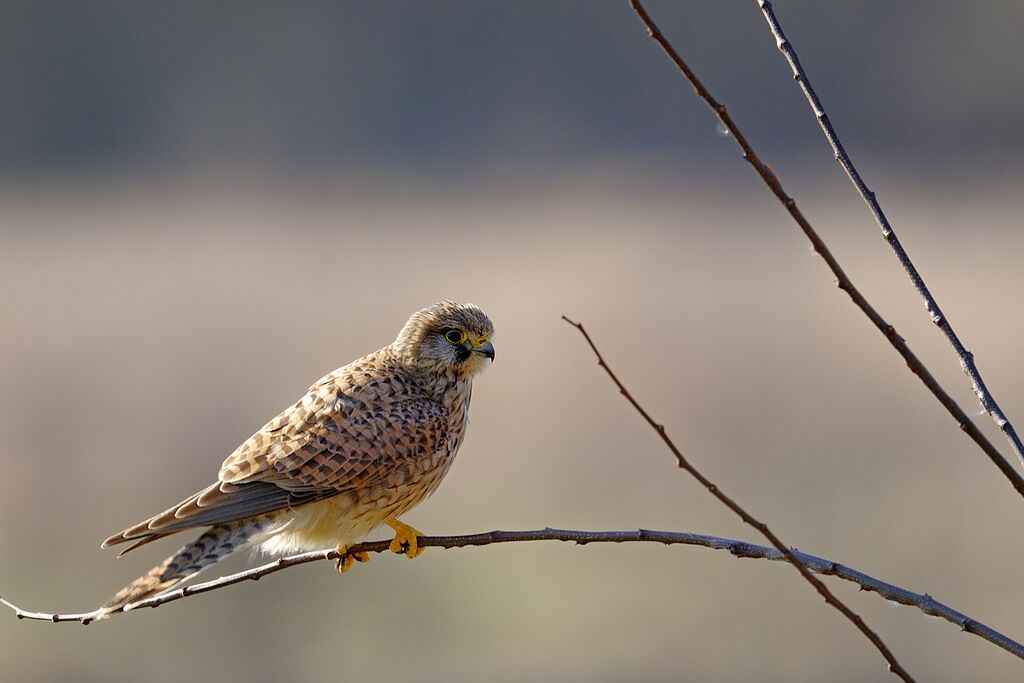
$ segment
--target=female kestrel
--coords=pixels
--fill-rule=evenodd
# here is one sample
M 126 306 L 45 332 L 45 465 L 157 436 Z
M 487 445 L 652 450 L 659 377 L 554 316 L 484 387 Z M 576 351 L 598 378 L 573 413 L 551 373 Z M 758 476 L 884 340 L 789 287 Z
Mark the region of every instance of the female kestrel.
M 141 600 L 163 593 L 241 548 L 257 546 L 273 555 L 335 546 L 342 555 L 337 568 L 345 572 L 354 560 L 367 561 L 365 552 L 353 557 L 346 550 L 384 523 L 397 532 L 389 549 L 412 558 L 419 554 L 416 530 L 396 519 L 431 494 L 447 472 L 464 438 L 473 377 L 494 357 L 492 322 L 479 308 L 471 304 L 444 301 L 411 315 L 394 342 L 323 377 L 300 399 L 250 437 L 223 462 L 217 482 L 159 514 L 103 541 L 103 547 L 136 540 L 129 550 L 186 529 L 209 527 L 203 534 L 118 593 L 101 608 L 107 614 L 129 608 Z

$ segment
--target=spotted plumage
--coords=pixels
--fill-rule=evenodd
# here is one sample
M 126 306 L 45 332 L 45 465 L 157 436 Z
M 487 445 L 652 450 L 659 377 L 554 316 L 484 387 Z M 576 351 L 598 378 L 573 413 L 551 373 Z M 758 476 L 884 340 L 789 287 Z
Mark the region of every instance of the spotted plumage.
M 392 550 L 416 556 L 416 531 L 396 519 L 431 494 L 447 472 L 464 437 L 473 378 L 494 356 L 491 321 L 476 305 L 445 301 L 413 314 L 393 343 L 324 376 L 301 398 L 240 445 L 221 465 L 218 481 L 163 512 L 104 540 L 103 547 L 134 540 L 129 550 L 183 530 L 210 526 L 209 530 L 117 594 L 103 607 L 110 613 L 170 589 L 237 550 L 258 545 L 262 550 L 275 554 L 335 546 L 344 556 L 338 567 L 346 571 L 354 558 L 343 553 L 385 522 L 397 531 Z

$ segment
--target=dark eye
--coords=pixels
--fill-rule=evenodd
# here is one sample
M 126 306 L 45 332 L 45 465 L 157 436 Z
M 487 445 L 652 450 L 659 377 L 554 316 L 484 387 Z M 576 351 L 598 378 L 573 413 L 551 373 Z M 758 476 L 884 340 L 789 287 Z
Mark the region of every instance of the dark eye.
M 446 340 L 453 344 L 460 344 L 466 341 L 467 337 L 467 333 L 461 330 L 455 329 L 447 330 L 444 335 Z

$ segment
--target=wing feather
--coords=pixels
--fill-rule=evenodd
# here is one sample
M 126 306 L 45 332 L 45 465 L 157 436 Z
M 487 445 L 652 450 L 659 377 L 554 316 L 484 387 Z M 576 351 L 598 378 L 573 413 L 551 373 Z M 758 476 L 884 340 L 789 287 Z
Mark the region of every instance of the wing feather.
M 385 383 L 371 372 L 339 374 L 338 370 L 316 383 L 304 397 L 272 420 L 243 443 L 223 462 L 218 481 L 165 511 L 106 539 L 102 547 L 139 539 L 152 539 L 193 527 L 210 526 L 300 505 L 379 483 L 395 472 L 415 471 L 421 458 L 441 448 L 447 436 L 448 413 L 440 403 L 409 389 L 409 385 L 389 380 Z

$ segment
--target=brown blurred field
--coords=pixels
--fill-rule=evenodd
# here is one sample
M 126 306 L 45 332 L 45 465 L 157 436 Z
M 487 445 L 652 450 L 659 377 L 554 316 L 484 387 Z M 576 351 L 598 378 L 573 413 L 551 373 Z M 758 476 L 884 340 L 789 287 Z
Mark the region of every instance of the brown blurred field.
M 564 313 L 584 322 L 619 374 L 704 472 L 795 546 L 935 597 L 1013 637 L 1024 637 L 1021 603 L 1021 501 L 840 291 L 781 209 L 738 168 L 736 189 L 636 179 L 634 167 L 610 165 L 600 172 L 573 172 L 546 184 L 443 189 L 406 180 L 364 185 L 276 183 L 34 185 L 2 196 L 0 384 L 0 593 L 32 610 L 89 610 L 177 546 L 170 540 L 117 560 L 98 540 L 206 485 L 227 453 L 322 374 L 390 341 L 409 312 L 444 297 L 471 300 L 486 308 L 498 326 L 496 364 L 477 381 L 469 440 L 440 492 L 407 519 L 428 533 L 462 533 L 501 528 L 672 529 L 760 540 L 686 476 L 596 367 L 581 338 L 558 317 Z M 786 567 L 688 547 L 567 545 L 550 543 L 429 552 L 414 563 L 387 555 L 340 577 L 325 562 L 90 626 L 20 622 L 0 614 L 4 678 L 13 681 L 255 680 L 838 681 L 889 680 L 881 659 L 859 634 Z M 1024 396 L 1020 387 L 1021 196 L 1013 179 L 992 190 L 936 183 L 882 195 L 895 225 L 1010 416 L 1024 429 Z M 854 279 L 972 414 L 978 410 L 967 383 L 857 199 L 823 193 L 817 177 L 785 178 Z M 870 622 L 918 680 L 1001 681 L 1020 677 L 1022 662 L 953 626 L 830 579 L 829 584 Z M 254 561 L 244 558 L 217 567 L 227 573 Z M 1003 447 L 987 415 L 979 423 Z

